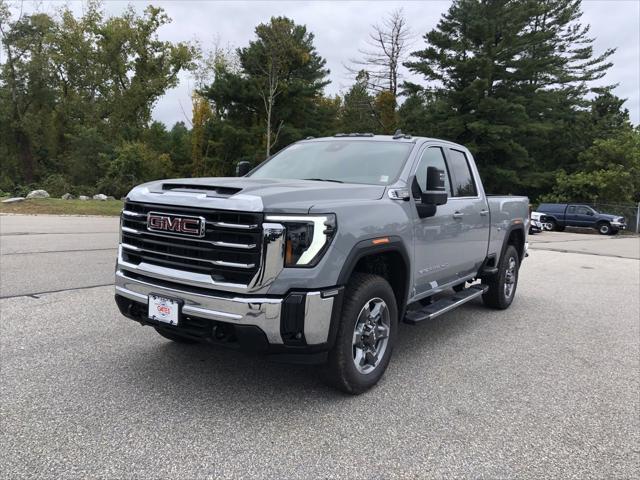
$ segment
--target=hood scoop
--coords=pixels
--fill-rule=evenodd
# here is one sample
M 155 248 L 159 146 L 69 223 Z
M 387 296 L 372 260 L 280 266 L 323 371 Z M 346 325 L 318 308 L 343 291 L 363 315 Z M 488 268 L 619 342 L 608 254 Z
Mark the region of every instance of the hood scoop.
M 240 192 L 242 188 L 227 187 L 210 185 L 203 184 L 203 185 L 187 183 L 162 183 L 162 192 L 191 193 L 204 194 L 208 197 L 220 197 L 227 198 Z

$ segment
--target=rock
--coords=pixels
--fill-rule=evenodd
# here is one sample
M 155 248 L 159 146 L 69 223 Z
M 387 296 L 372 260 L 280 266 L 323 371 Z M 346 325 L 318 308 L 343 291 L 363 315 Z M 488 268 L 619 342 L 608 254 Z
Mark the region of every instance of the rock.
M 23 197 L 15 197 L 3 200 L 2 199 L 2 203 L 15 203 L 20 202 L 25 200 L 25 198 Z
M 43 190 L 34 190 L 29 193 L 26 198 L 28 199 L 39 198 L 47 198 L 50 196 L 47 191 Z
M 113 196 L 107 196 L 107 199 L 110 200 L 115 200 L 115 197 Z
M 104 201 L 107 200 L 108 197 L 106 195 L 102 194 L 97 194 L 93 196 L 93 199 L 96 200 Z
M 64 200 L 70 200 L 75 198 L 75 196 L 69 193 L 65 193 L 61 198 Z
M 89 197 L 84 195 L 81 195 L 77 198 L 80 200 L 89 200 Z

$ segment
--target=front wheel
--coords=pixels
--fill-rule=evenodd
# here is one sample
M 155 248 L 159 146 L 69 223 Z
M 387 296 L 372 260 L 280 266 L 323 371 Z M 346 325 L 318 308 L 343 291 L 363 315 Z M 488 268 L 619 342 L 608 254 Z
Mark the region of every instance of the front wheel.
M 513 301 L 517 287 L 519 270 L 519 256 L 517 250 L 513 245 L 509 245 L 505 251 L 500 261 L 498 271 L 495 275 L 482 281 L 489 287 L 488 291 L 482 297 L 485 305 L 497 309 L 505 309 L 509 307 Z
M 398 322 L 398 310 L 394 293 L 388 282 L 382 277 L 370 274 L 357 273 L 352 276 L 346 289 L 341 318 L 335 343 L 329 354 L 328 362 L 325 368 L 325 377 L 331 385 L 347 393 L 360 394 L 374 386 L 381 378 L 389 364 L 395 340 Z
M 611 225 L 607 222 L 602 222 L 597 225 L 598 232 L 602 235 L 607 235 L 611 234 L 612 228 L 611 230 Z

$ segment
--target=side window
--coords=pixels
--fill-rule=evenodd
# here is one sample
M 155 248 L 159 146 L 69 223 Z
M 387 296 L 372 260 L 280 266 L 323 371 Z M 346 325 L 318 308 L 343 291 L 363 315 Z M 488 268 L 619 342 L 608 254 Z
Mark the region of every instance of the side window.
M 462 151 L 449 149 L 450 157 L 449 168 L 450 166 L 450 172 L 453 179 L 453 197 L 472 197 L 477 196 L 477 191 L 471 172 L 466 156 Z
M 426 183 L 426 176 L 427 168 L 431 166 L 435 167 L 445 172 L 445 188 L 448 194 L 451 195 L 451 186 L 445 160 L 444 153 L 440 147 L 428 147 L 423 153 L 418 166 L 414 183 L 412 187 L 414 197 L 419 197 L 420 193 L 425 189 Z M 414 187 L 419 187 L 419 191 Z
M 575 214 L 576 207 L 574 206 L 570 206 L 569 208 L 568 206 L 567 213 L 570 214 Z
M 581 215 L 588 215 L 589 211 L 590 210 L 586 207 L 582 206 L 578 207 L 577 208 L 577 213 Z

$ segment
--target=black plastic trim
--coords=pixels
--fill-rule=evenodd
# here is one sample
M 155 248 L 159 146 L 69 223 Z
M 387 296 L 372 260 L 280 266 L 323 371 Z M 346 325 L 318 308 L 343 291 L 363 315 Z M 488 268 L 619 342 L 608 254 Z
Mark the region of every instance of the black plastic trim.
M 500 262 L 502 259 L 505 251 L 509 243 L 509 239 L 511 235 L 514 231 L 521 230 L 523 237 L 526 243 L 526 235 L 524 229 L 524 224 L 512 224 L 506 231 L 499 257 L 498 258 L 496 263 L 496 267 L 499 266 Z M 520 258 L 519 261 L 521 264 L 524 258 Z M 524 244 L 522 249 L 524 253 Z
M 406 270 L 406 286 L 402 305 L 398 305 L 399 318 L 403 318 L 409 296 L 409 291 L 411 287 L 411 264 L 409 258 L 408 252 L 403 240 L 397 236 L 388 236 L 380 235 L 359 242 L 355 245 L 349 254 L 338 277 L 338 284 L 342 285 L 346 285 L 354 270 L 359 260 L 369 255 L 390 252 L 396 252 L 400 254 L 405 264 Z M 372 243 L 373 240 L 380 237 L 388 238 L 390 242 L 377 244 Z
M 290 345 L 305 345 L 306 341 L 304 337 L 304 324 L 306 297 L 306 293 L 291 293 L 283 300 L 282 305 L 280 327 L 280 333 L 285 344 Z

